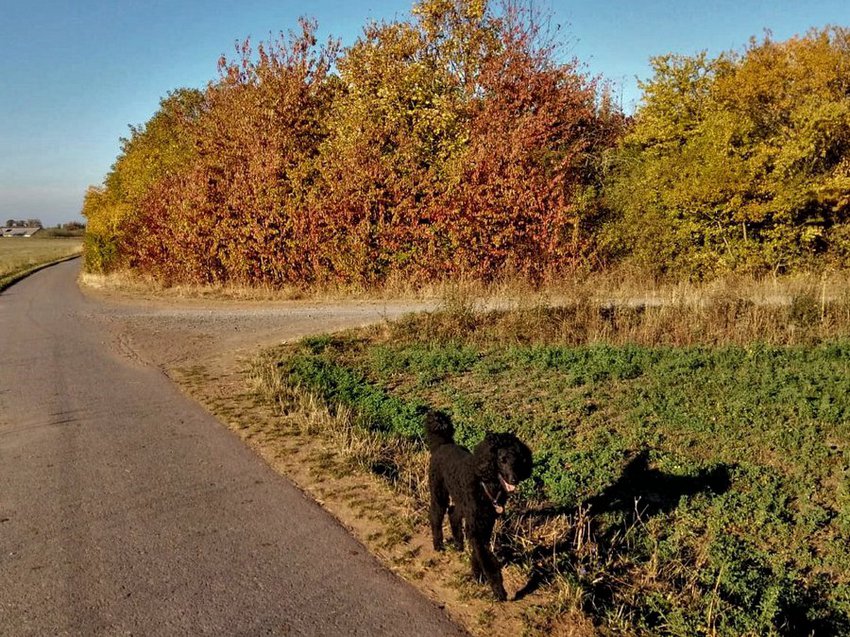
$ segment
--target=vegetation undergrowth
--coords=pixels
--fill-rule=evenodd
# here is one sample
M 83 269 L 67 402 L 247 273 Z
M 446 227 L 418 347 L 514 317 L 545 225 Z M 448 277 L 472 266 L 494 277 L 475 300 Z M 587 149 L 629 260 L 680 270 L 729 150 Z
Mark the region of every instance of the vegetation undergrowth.
M 518 597 L 542 590 L 549 593 L 527 613 L 529 629 L 550 632 L 568 617 L 590 618 L 599 634 L 634 633 L 650 635 L 793 635 L 850 633 L 850 347 L 849 303 L 802 295 L 783 305 L 762 306 L 735 299 L 718 300 L 710 311 L 686 305 L 636 308 L 579 303 L 564 307 L 538 306 L 480 313 L 459 297 L 439 311 L 341 335 L 310 338 L 268 353 L 256 368 L 271 398 L 279 400 L 295 387 L 309 391 L 328 406 L 349 410 L 353 426 L 376 440 L 362 466 L 385 476 L 427 506 L 420 419 L 423 406 L 443 408 L 455 419 L 459 443 L 472 446 L 489 430 L 513 430 L 529 443 L 535 454 L 535 471 L 499 527 L 497 542 L 503 560 L 521 565 L 528 578 Z M 401 444 L 405 451 L 395 455 L 390 447 Z

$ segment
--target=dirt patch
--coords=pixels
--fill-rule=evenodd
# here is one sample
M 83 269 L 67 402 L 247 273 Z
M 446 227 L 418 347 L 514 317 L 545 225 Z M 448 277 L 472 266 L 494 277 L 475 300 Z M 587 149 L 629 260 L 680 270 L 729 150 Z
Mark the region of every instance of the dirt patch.
M 81 289 L 92 300 L 90 317 L 101 322 L 123 343 L 116 350 L 133 350 L 143 359 L 166 370 L 199 362 L 221 361 L 220 365 L 228 366 L 241 357 L 252 356 L 264 348 L 301 338 L 308 335 L 356 327 L 399 317 L 405 314 L 435 308 L 436 301 L 273 301 L 216 300 L 189 298 L 176 300 L 159 297 L 135 298 L 112 290 L 81 285 Z
M 470 581 L 468 555 L 451 552 L 440 554 L 432 550 L 425 512 L 410 500 L 393 491 L 378 477 L 363 471 L 354 471 L 341 453 L 304 425 L 312 419 L 326 417 L 318 405 L 315 412 L 284 416 L 279 415 L 251 389 L 249 361 L 241 360 L 240 364 L 227 370 L 220 366 L 216 369 L 199 365 L 173 370 L 176 382 L 240 437 L 279 473 L 286 476 L 333 515 L 389 568 L 411 583 L 446 610 L 453 619 L 475 634 L 505 636 L 523 634 L 523 613 L 536 602 L 530 597 L 516 603 L 500 604 L 490 600 L 489 589 Z M 505 580 L 509 593 L 520 589 L 526 582 L 518 571 L 505 569 Z

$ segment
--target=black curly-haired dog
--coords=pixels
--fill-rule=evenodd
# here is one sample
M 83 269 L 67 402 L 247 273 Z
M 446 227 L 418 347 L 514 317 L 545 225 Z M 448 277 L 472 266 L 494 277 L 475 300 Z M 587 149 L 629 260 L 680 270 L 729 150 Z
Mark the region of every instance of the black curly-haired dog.
M 472 572 L 475 579 L 481 583 L 485 577 L 498 601 L 504 601 L 507 597 L 503 584 L 500 564 L 488 547 L 497 515 L 503 513 L 508 494 L 515 490 L 517 484 L 531 475 L 532 457 L 530 449 L 511 433 L 487 433 L 483 441 L 477 445 L 472 453 L 453 442 L 454 428 L 450 419 L 443 412 L 431 411 L 425 415 L 426 442 L 431 454 L 429 472 L 431 530 L 435 551 L 443 550 L 443 519 L 448 510 L 454 545 L 460 551 L 464 546 L 464 524 L 472 551 Z

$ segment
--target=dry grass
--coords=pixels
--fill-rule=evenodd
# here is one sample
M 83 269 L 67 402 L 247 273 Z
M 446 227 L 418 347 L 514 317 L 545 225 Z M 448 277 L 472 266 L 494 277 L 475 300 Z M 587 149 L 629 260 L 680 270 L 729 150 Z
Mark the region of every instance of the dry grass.
M 566 276 L 542 286 L 533 286 L 519 277 L 509 277 L 489 283 L 463 279 L 418 285 L 408 280 L 389 280 L 380 288 L 334 285 L 272 287 L 229 284 L 207 285 L 165 285 L 151 278 L 124 271 L 106 275 L 83 273 L 80 280 L 86 287 L 138 298 L 173 300 L 186 299 L 252 301 L 399 299 L 439 299 L 448 313 L 458 316 L 471 316 L 487 309 L 516 310 L 510 314 L 528 317 L 542 308 L 564 306 L 599 314 L 599 308 L 618 308 L 622 319 L 629 321 L 628 313 L 639 316 L 644 335 L 635 334 L 619 325 L 614 329 L 624 340 L 635 338 L 644 344 L 672 342 L 659 333 L 680 318 L 688 325 L 695 316 L 702 327 L 680 342 L 688 343 L 702 338 L 715 343 L 714 328 L 705 328 L 706 324 L 713 324 L 721 330 L 728 329 L 731 315 L 740 315 L 744 310 L 751 315 L 750 334 L 758 334 L 764 317 L 777 307 L 788 307 L 796 303 L 815 308 L 825 317 L 828 307 L 850 306 L 850 272 L 841 271 L 773 277 L 731 276 L 708 282 L 666 282 L 653 279 L 632 271 L 619 268 L 604 272 Z M 603 310 L 597 326 L 589 325 L 581 340 L 607 339 L 611 331 Z M 677 308 L 675 317 L 659 308 Z M 0 269 L 4 257 L 0 246 Z
M 106 274 L 82 272 L 80 281 L 89 288 L 137 298 L 172 300 L 194 299 L 236 301 L 270 301 L 309 300 L 313 301 L 332 300 L 393 299 L 440 299 L 458 288 L 458 283 L 439 283 L 417 286 L 408 281 L 391 281 L 379 288 L 368 288 L 327 284 L 308 287 L 292 285 L 277 287 L 269 285 L 211 284 L 179 284 L 167 285 L 151 277 L 140 275 L 127 270 Z M 486 290 L 485 286 L 460 284 L 463 289 L 476 293 Z
M 183 284 L 167 286 L 152 278 L 135 274 L 127 270 L 108 274 L 82 272 L 79 280 L 86 288 L 134 298 L 170 300 L 199 299 L 204 300 L 247 301 L 283 301 L 313 298 L 313 295 L 295 287 L 275 288 L 268 286 L 240 286 L 232 284 L 210 285 L 195 285 Z
M 591 343 L 634 344 L 647 346 L 742 345 L 755 342 L 776 345 L 807 344 L 850 334 L 850 274 L 838 273 L 829 276 L 801 275 L 780 279 L 731 278 L 704 284 L 685 283 L 655 286 L 652 282 L 600 275 L 584 280 L 563 281 L 558 288 L 531 290 L 522 286 L 491 288 L 487 297 L 482 288 L 462 283 L 444 288 L 440 312 L 412 317 L 381 328 L 389 331 L 392 339 L 413 340 L 423 338 L 494 345 L 543 344 L 579 345 Z
M 283 384 L 274 356 L 267 353 L 259 357 L 252 368 L 250 382 L 253 390 L 274 407 L 275 413 L 295 434 L 321 437 L 349 469 L 382 476 L 400 493 L 409 498 L 408 504 L 417 515 L 425 511 L 428 501 L 427 478 L 427 457 L 418 445 L 407 439 L 357 426 L 351 410 L 341 407 L 331 410 L 310 392 Z
M 0 282 L 10 279 L 37 266 L 79 253 L 82 248 L 82 241 L 77 238 L 33 238 L 8 238 L 0 239 Z

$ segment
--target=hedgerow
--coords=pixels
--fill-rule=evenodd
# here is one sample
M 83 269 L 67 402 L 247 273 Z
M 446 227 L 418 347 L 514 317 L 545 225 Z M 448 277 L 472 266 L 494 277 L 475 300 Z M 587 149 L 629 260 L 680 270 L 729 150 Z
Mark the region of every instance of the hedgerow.
M 315 22 L 303 20 L 300 30 L 254 47 L 247 40 L 239 47 L 236 60 L 220 59 L 220 77 L 203 92 L 181 90 L 167 97 L 149 124 L 133 129 L 102 189 L 92 189 L 83 207 L 94 239 L 87 243 L 87 266 L 98 271 L 127 267 L 166 281 L 266 284 L 333 282 L 371 285 L 393 277 L 424 281 L 462 273 L 482 280 L 517 271 L 535 280 L 578 264 L 594 252 L 588 228 L 601 211 L 589 193 L 599 182 L 598 154 L 614 145 L 624 120 L 575 61 L 561 61 L 555 44 L 520 3 L 506 2 L 498 11 L 484 0 L 421 0 L 408 20 L 368 24 L 360 40 L 342 52 L 335 41 L 317 44 Z
M 486 0 L 420 0 L 406 20 L 369 23 L 358 41 L 343 50 L 337 41 L 316 42 L 316 22 L 302 20 L 299 30 L 258 45 L 242 42 L 234 59 L 220 58 L 220 76 L 203 91 L 183 89 L 171 93 L 146 125 L 133 128 L 103 186 L 89 190 L 82 210 L 88 219 L 87 268 L 102 271 L 128 267 L 167 282 L 228 282 L 269 285 L 329 282 L 369 286 L 391 279 L 422 282 L 459 276 L 487 281 L 516 274 L 535 283 L 571 271 L 624 260 L 653 275 L 702 279 L 744 270 L 759 273 L 846 266 L 850 250 L 850 30 L 833 26 L 782 42 L 752 40 L 744 52 L 693 56 L 665 55 L 653 59 L 654 76 L 642 84 L 643 98 L 633 119 L 614 108 L 604 85 L 583 73 L 579 61 L 563 59 L 554 33 L 542 31 L 534 10 L 511 0 L 495 6 Z

